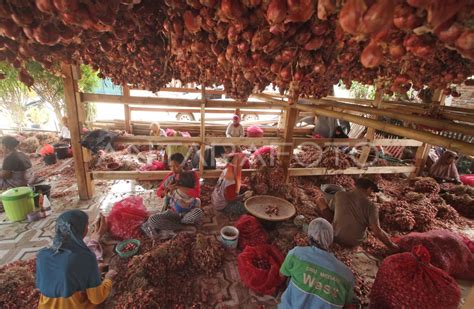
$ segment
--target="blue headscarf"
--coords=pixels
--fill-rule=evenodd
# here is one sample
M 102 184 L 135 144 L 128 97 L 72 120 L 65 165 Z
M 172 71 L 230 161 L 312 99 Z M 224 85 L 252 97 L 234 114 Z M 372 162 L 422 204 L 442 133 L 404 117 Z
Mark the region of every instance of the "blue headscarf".
M 65 212 L 58 217 L 56 221 L 56 233 L 51 247 L 40 250 L 37 255 L 36 270 L 36 286 L 44 296 L 51 298 L 57 298 L 61 297 L 66 298 L 71 296 L 78 291 L 85 291 L 89 288 L 95 288 L 101 284 L 101 280 L 95 255 L 90 250 L 86 245 L 83 240 L 84 235 L 88 224 L 88 217 L 86 213 L 80 210 L 71 210 Z

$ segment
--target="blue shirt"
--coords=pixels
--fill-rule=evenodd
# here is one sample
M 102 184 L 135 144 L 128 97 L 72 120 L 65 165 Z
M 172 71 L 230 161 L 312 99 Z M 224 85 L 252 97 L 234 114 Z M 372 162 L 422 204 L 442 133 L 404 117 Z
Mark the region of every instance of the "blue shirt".
M 279 309 L 301 309 L 305 308 L 318 309 L 326 309 L 341 308 L 346 304 L 350 304 L 352 299 L 355 282 L 354 277 L 350 269 L 341 262 L 332 254 L 312 246 L 306 247 L 296 247 L 290 251 L 281 267 L 280 272 L 285 276 L 290 277 L 290 283 L 281 298 L 281 302 L 278 306 Z

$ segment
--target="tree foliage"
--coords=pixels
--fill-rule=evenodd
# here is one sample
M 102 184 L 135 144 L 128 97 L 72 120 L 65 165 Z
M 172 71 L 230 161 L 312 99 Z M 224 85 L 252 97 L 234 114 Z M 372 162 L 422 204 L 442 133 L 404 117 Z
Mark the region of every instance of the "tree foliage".
M 49 103 L 52 107 L 56 115 L 58 122 L 65 113 L 64 92 L 64 85 L 61 77 L 50 72 L 50 71 L 43 69 L 41 65 L 35 62 L 30 62 L 27 67 L 28 73 L 34 78 L 35 82 L 32 88 L 38 95 L 44 103 Z M 81 78 L 78 83 L 79 90 L 83 92 L 93 92 L 98 85 L 100 80 L 96 72 L 86 65 L 81 65 Z
M 18 80 L 18 71 L 8 63 L 0 62 L 0 70 L 2 73 L 4 78 L 0 82 L 0 101 L 1 113 L 9 117 L 16 126 L 20 128 L 25 126 L 27 121 L 26 115 L 25 113 L 28 103 L 34 95 L 23 83 Z
M 4 79 L 0 81 L 0 100 L 3 108 L 7 110 L 12 119 L 18 119 L 22 121 L 20 127 L 26 122 L 25 109 L 29 97 L 23 98 L 23 101 L 18 99 L 20 95 L 25 94 L 31 95 L 35 93 L 44 104 L 51 104 L 59 124 L 61 117 L 65 114 L 64 91 L 63 79 L 59 76 L 45 69 L 37 62 L 31 62 L 27 64 L 26 69 L 34 79 L 34 83 L 30 90 L 18 80 L 18 71 L 3 61 L 0 65 L 0 69 L 4 74 Z M 89 66 L 81 65 L 81 78 L 78 83 L 80 91 L 87 92 L 93 92 L 100 82 L 97 72 L 93 71 Z M 21 112 L 21 117 L 19 118 Z

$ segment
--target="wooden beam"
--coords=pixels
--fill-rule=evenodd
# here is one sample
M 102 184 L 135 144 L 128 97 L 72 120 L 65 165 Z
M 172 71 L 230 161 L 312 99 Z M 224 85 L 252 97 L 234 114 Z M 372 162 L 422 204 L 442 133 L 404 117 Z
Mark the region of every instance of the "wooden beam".
M 338 170 L 334 169 L 318 168 L 289 168 L 289 176 L 293 177 L 300 176 L 307 176 L 330 175 L 347 175 L 370 174 L 381 174 L 404 173 L 410 173 L 416 170 L 416 166 L 385 166 L 383 167 L 369 167 L 365 169 L 362 169 L 354 167 Z
M 156 180 L 161 180 L 165 178 L 169 173 L 169 171 L 93 171 L 89 173 L 91 178 L 94 180 L 145 180 L 149 181 Z M 215 179 L 219 177 L 223 171 L 219 169 L 214 170 L 204 170 L 204 171 L 201 177 L 208 179 Z M 247 176 L 256 171 L 255 169 L 243 169 L 243 175 Z
M 77 80 L 74 79 L 74 68 L 70 65 L 62 63 L 61 68 L 64 78 L 64 98 L 69 124 L 69 129 L 71 133 L 71 143 L 73 154 L 75 171 L 77 182 L 79 197 L 82 200 L 86 200 L 92 198 L 93 194 L 93 185 L 88 173 L 88 164 L 85 163 L 83 151 L 81 144 L 81 138 L 82 124 L 80 121 L 80 108 L 83 108 L 83 104 L 77 100 L 76 94 L 77 86 Z
M 430 110 L 430 104 L 422 103 L 411 102 L 393 101 L 388 101 L 384 100 L 382 105 L 394 108 L 398 108 L 406 106 L 407 107 L 413 107 L 419 110 Z M 343 98 L 329 96 L 322 99 L 342 102 L 355 103 L 355 104 L 368 106 L 372 105 L 372 100 L 363 99 Z M 466 108 L 450 106 L 447 106 L 443 109 L 448 112 L 457 112 L 470 114 L 474 114 L 474 108 Z M 436 98 L 439 100 L 441 97 Z
M 285 143 L 283 138 L 273 138 L 267 137 L 259 138 L 245 137 L 241 138 L 237 137 L 230 138 L 224 137 L 205 137 L 205 143 L 209 145 L 221 145 L 225 146 L 238 145 L 258 146 L 271 145 L 281 145 Z
M 423 145 L 419 147 L 418 147 L 417 151 L 415 155 L 415 164 L 416 170 L 409 176 L 414 177 L 419 176 L 422 172 L 427 160 L 429 152 L 431 148 L 430 144 L 423 143 Z
M 189 107 L 200 107 L 201 100 L 180 99 L 174 98 L 143 97 L 139 97 L 131 96 L 127 97 L 119 95 L 91 94 L 93 93 L 81 93 L 81 100 L 85 102 L 103 103 L 122 104 L 152 105 L 180 106 Z
M 419 125 L 421 125 L 447 131 L 458 132 L 465 134 L 473 134 L 474 130 L 474 126 L 462 124 L 458 124 L 448 120 L 438 119 L 430 119 L 429 117 L 402 113 L 399 111 L 390 111 L 377 109 L 366 107 L 355 106 L 354 104 L 347 104 L 334 101 L 330 102 L 328 101 L 324 101 L 325 103 L 338 108 L 345 110 L 357 111 L 378 116 L 383 116 L 399 120 L 404 121 L 410 122 Z
M 86 93 L 80 93 L 81 99 L 84 102 L 119 104 L 151 105 L 154 106 L 173 106 L 192 107 L 199 108 L 202 101 L 201 99 L 182 99 L 174 98 L 152 97 L 142 97 L 134 96 L 126 97 L 119 95 L 110 95 Z M 227 100 L 210 100 L 207 105 L 207 107 L 214 108 L 253 108 L 276 109 L 282 109 L 280 108 L 286 104 L 280 102 L 275 104 L 264 103 L 264 102 L 249 101 L 245 103 Z
M 193 113 L 200 113 L 200 108 L 180 108 L 158 107 L 135 107 L 133 106 L 129 108 L 131 112 L 137 111 L 146 112 L 172 112 Z M 272 111 L 262 110 L 254 109 L 256 110 L 246 109 L 241 109 L 242 114 L 256 113 L 260 115 L 280 115 L 282 111 Z M 232 113 L 233 109 L 226 110 L 220 109 L 215 109 L 205 108 L 206 113 L 224 114 L 228 114 Z
M 202 90 L 199 88 L 182 88 L 170 87 L 166 87 L 164 88 L 160 88 L 159 92 L 169 92 L 188 93 L 201 93 Z M 205 89 L 207 94 L 215 94 L 222 95 L 226 93 L 222 90 L 209 89 Z
M 368 146 L 363 147 L 363 148 L 358 161 L 359 165 L 363 167 L 366 165 L 368 157 L 370 153 L 371 148 L 372 147 Z M 382 88 L 378 85 L 376 90 L 374 103 L 372 109 L 373 110 L 374 108 L 378 109 L 381 107 L 382 103 Z M 371 127 L 367 128 L 366 138 L 367 138 L 369 142 L 372 142 L 375 138 L 375 129 Z M 377 116 L 370 115 L 372 116 L 369 117 L 377 119 Z
M 302 104 L 299 103 L 295 106 L 300 110 L 311 112 L 313 111 L 324 116 L 342 119 L 345 120 L 356 123 L 389 133 L 414 139 L 434 145 L 438 145 L 466 155 L 474 155 L 474 145 L 469 143 L 450 139 L 427 132 L 416 130 L 395 125 L 371 119 L 367 119 L 362 117 L 340 112 L 332 111 L 314 106 Z
M 361 146 L 365 145 L 374 146 L 408 146 L 417 147 L 422 145 L 422 142 L 416 140 L 410 139 L 374 139 L 373 141 L 369 141 L 366 139 L 335 139 L 323 138 L 319 139 L 309 138 L 293 138 L 295 148 L 296 147 L 303 144 L 309 145 L 330 146 Z
M 128 133 L 132 133 L 131 118 L 131 112 L 130 107 L 128 104 L 124 104 L 124 109 L 125 127 L 125 131 Z M 123 91 L 123 96 L 126 97 L 130 97 L 130 90 L 128 86 L 129 85 L 124 84 L 122 87 Z
M 200 143 L 199 170 L 199 175 L 203 175 L 205 164 L 206 164 L 205 159 L 205 151 L 206 147 L 205 140 L 206 137 L 205 118 L 206 96 L 206 91 L 204 85 L 201 90 L 201 97 L 202 101 L 200 111 L 200 137 L 201 145 Z
M 140 144 L 166 145 L 173 144 L 197 144 L 201 141 L 200 137 L 189 137 L 191 138 L 183 137 L 171 137 L 149 136 L 118 136 L 114 141 L 114 143 L 133 144 L 137 145 Z

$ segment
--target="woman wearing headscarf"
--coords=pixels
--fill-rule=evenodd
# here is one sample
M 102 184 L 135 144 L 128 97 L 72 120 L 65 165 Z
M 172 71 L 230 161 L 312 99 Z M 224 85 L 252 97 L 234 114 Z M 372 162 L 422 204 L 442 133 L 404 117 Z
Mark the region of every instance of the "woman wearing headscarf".
M 2 168 L 0 172 L 0 190 L 5 190 L 11 188 L 19 187 L 28 185 L 32 178 L 32 173 L 31 169 L 32 165 L 30 160 L 24 153 L 19 151 L 16 149 L 19 143 L 18 140 L 11 136 L 3 136 L 2 142 L 4 157 Z
M 333 241 L 333 230 L 331 224 L 323 218 L 317 218 L 310 222 L 308 229 L 308 234 L 310 241 L 310 246 L 304 247 L 296 247 L 290 250 L 283 263 L 280 270 L 282 275 L 289 277 L 290 281 L 286 290 L 282 295 L 278 308 L 318 308 L 323 309 L 336 308 L 340 308 L 351 303 L 352 301 L 355 282 L 354 277 L 350 269 L 341 262 L 333 255 L 327 251 Z
M 39 308 L 73 308 L 95 308 L 106 300 L 111 291 L 113 278 L 116 272 L 112 270 L 108 271 L 102 282 L 95 253 L 93 253 L 83 239 L 88 231 L 88 217 L 86 213 L 80 210 L 69 210 L 60 215 L 56 221 L 55 236 L 51 247 L 40 250 L 37 255 L 36 270 L 36 286 L 40 292 Z M 95 234 L 100 235 L 102 228 Z M 91 235 L 92 240 L 97 238 Z
M 456 166 L 457 154 L 451 151 L 446 150 L 441 156 L 431 167 L 428 174 L 439 182 L 448 182 L 461 183 L 460 177 Z
M 242 172 L 242 167 L 245 161 L 245 155 L 242 153 L 234 153 L 228 155 L 228 162 L 219 179 L 213 191 L 211 198 L 211 202 L 215 209 L 223 212 L 229 215 L 240 215 L 246 212 L 243 201 L 252 195 L 252 191 L 247 191 L 240 195 Z
M 240 123 L 240 118 L 238 115 L 234 115 L 232 121 L 228 126 L 226 130 L 226 137 L 244 137 L 244 129 L 242 125 Z

